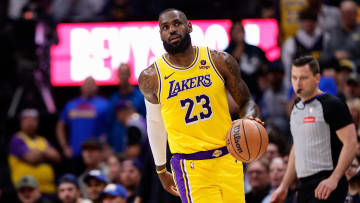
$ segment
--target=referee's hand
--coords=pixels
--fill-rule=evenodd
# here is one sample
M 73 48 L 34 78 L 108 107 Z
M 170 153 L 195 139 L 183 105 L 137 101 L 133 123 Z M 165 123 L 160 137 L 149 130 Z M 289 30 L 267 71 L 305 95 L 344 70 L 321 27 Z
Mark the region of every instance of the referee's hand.
M 321 181 L 315 190 L 315 198 L 317 198 L 321 200 L 325 200 L 330 196 L 331 192 L 335 190 L 337 186 L 338 182 L 337 180 L 331 177 L 330 177 L 326 179 L 322 181 Z
M 281 184 L 272 194 L 270 199 L 270 203 L 282 203 L 285 199 L 287 197 L 288 189 L 283 187 Z

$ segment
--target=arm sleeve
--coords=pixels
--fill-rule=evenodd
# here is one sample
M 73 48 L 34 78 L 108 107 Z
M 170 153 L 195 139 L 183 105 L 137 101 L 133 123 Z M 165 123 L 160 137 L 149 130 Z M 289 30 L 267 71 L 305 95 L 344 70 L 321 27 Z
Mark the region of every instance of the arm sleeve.
M 156 165 L 162 165 L 166 163 L 166 154 L 167 136 L 164 124 L 161 115 L 160 104 L 153 104 L 145 100 L 146 109 L 147 117 L 146 115 L 147 125 L 147 129 L 149 141 L 152 152 L 154 159 Z
M 329 124 L 331 129 L 335 131 L 336 131 L 352 123 L 353 123 L 353 121 L 349 110 L 346 104 L 334 97 L 325 100 L 322 102 L 325 121 Z

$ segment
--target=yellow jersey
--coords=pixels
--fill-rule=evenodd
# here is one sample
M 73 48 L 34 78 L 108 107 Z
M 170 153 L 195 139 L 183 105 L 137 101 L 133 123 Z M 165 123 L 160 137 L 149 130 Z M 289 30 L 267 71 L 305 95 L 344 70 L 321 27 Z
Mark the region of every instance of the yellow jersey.
M 39 185 L 39 189 L 42 193 L 51 194 L 56 193 L 55 178 L 55 174 L 51 165 L 47 163 L 42 163 L 35 165 L 31 165 L 15 155 L 10 153 L 8 158 L 11 175 L 11 179 L 15 187 L 17 183 L 24 175 L 31 175 L 38 181 Z M 44 137 L 39 136 L 35 136 L 33 139 L 26 135 L 21 131 L 17 133 L 16 138 L 21 140 L 25 143 L 27 148 L 41 150 L 41 151 L 46 150 L 49 145 L 47 141 Z
M 164 55 L 154 63 L 158 78 L 159 86 L 157 94 L 161 108 L 161 113 L 168 136 L 168 140 L 171 152 L 176 153 L 188 154 L 203 151 L 211 150 L 225 146 L 226 135 L 231 126 L 231 121 L 226 94 L 225 84 L 223 78 L 215 66 L 208 48 L 204 47 L 195 47 L 196 57 L 189 67 L 178 67 L 170 63 Z
M 280 12 L 281 18 L 280 16 L 281 22 L 280 21 L 282 36 L 282 41 L 285 42 L 287 38 L 288 38 L 295 35 L 298 29 L 299 25 L 298 16 L 300 11 L 306 7 L 307 5 L 307 1 L 305 0 L 280 0 Z

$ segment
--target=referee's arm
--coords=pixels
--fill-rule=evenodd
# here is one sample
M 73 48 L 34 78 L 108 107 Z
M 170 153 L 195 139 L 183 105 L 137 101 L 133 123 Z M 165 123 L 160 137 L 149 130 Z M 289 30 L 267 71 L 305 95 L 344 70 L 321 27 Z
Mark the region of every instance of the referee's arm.
M 337 136 L 343 144 L 340 154 L 338 162 L 333 172 L 330 177 L 322 181 L 315 190 L 315 197 L 321 199 L 327 199 L 330 195 L 333 190 L 335 190 L 339 181 L 354 158 L 356 154 L 357 143 L 357 139 L 356 134 L 355 125 L 352 123 L 336 131 Z

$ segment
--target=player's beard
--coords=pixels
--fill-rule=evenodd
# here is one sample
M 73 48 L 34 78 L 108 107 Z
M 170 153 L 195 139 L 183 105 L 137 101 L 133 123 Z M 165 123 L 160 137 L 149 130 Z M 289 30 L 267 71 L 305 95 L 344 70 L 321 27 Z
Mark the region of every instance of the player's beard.
M 174 45 L 166 42 L 167 41 L 163 41 L 163 45 L 165 50 L 170 54 L 175 54 L 184 52 L 191 44 L 191 40 L 190 33 L 186 33 L 188 34 L 185 34 L 184 38 L 181 39 L 180 42 Z

